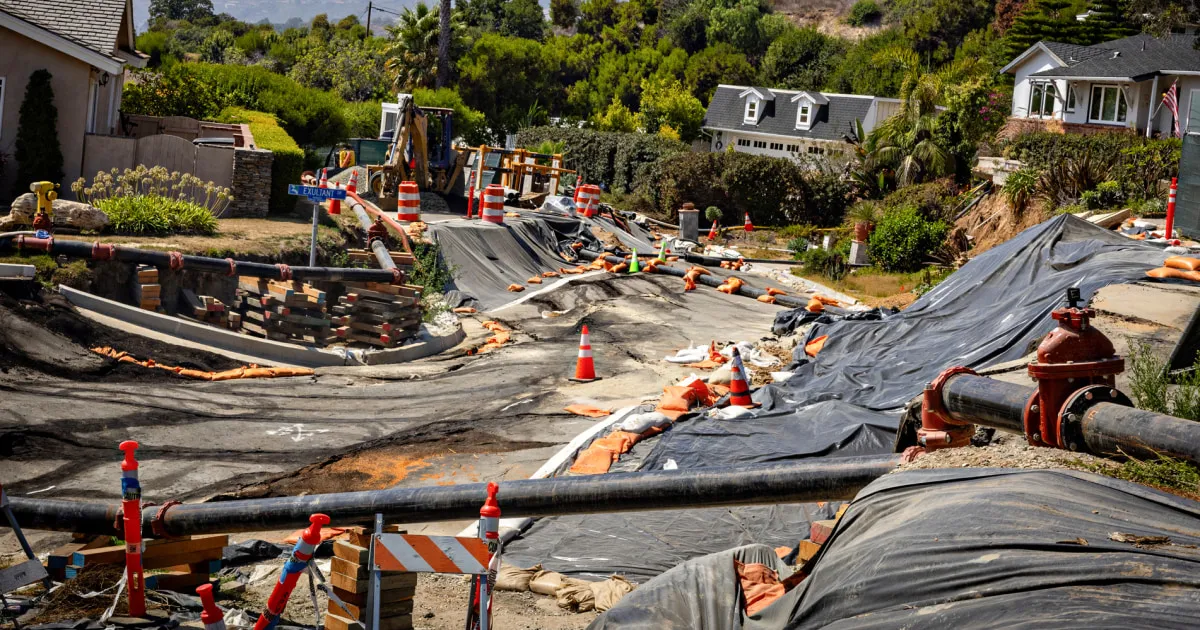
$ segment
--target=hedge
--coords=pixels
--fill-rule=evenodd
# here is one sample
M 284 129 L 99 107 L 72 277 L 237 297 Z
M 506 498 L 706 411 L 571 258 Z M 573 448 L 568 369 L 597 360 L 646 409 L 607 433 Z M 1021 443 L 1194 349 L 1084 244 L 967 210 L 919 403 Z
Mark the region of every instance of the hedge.
M 269 206 L 270 212 L 289 212 L 295 205 L 295 199 L 288 194 L 288 184 L 300 183 L 304 160 L 304 152 L 279 124 L 278 120 L 271 114 L 232 107 L 228 107 L 219 115 L 220 122 L 248 124 L 257 146 L 273 152 L 271 192 Z
M 686 201 L 699 207 L 716 206 L 724 210 L 724 223 L 739 223 L 744 213 L 749 213 L 754 224 L 780 226 L 792 224 L 836 225 L 841 222 L 848 204 L 849 188 L 835 173 L 791 160 L 733 152 L 689 152 L 666 156 L 644 172 L 636 190 L 655 211 L 672 218 L 676 217 L 678 208 Z
M 517 146 L 533 146 L 545 141 L 563 142 L 567 148 L 564 159 L 565 167 L 579 172 L 585 183 L 604 185 L 608 190 L 627 193 L 632 191 L 637 183 L 654 164 L 665 157 L 687 152 L 689 147 L 681 142 L 654 135 L 639 133 L 607 132 L 585 129 L 542 126 L 522 129 L 517 136 Z

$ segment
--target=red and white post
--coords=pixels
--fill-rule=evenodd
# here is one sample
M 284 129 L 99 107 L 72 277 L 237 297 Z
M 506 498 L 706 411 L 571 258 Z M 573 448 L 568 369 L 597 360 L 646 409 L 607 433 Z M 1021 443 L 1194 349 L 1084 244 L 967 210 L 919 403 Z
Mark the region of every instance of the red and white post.
M 138 463 L 135 458 L 135 452 L 139 445 L 137 441 L 124 441 L 119 444 L 119 449 L 124 452 L 124 459 L 121 464 L 122 476 L 122 510 L 126 548 L 125 552 L 129 614 L 133 617 L 144 617 L 146 612 L 144 575 L 142 569 L 142 521 L 140 505 L 142 494 L 138 476 Z
M 1173 238 L 1173 226 L 1176 207 L 1177 187 L 1177 178 L 1172 178 L 1169 193 L 1166 213 L 1165 234 L 1165 238 L 1169 240 Z
M 486 575 L 475 577 L 472 582 L 471 606 L 468 612 L 468 628 L 480 630 L 489 630 L 491 626 L 491 595 L 501 560 L 499 532 L 499 524 L 501 513 L 496 497 L 499 486 L 495 483 L 489 483 L 487 487 L 488 496 L 480 510 L 479 529 L 479 538 L 487 543 L 489 555 L 488 571 Z
M 289 558 L 283 566 L 279 581 L 275 584 L 262 613 L 254 626 L 254 630 L 274 630 L 278 624 L 301 573 L 305 570 L 321 540 L 321 528 L 330 522 L 330 517 L 324 514 L 312 514 L 310 518 L 310 526 L 302 532 Z
M 216 605 L 213 593 L 213 588 L 212 584 L 204 584 L 196 588 L 197 596 L 200 598 L 202 606 L 201 621 L 206 630 L 226 630 L 223 611 Z

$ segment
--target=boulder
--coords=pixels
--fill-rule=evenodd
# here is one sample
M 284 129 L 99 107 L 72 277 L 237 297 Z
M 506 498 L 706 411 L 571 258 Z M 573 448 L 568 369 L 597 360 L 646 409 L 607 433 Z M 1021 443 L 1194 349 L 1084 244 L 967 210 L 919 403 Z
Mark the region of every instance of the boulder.
M 101 231 L 108 225 L 109 219 L 104 212 L 86 203 L 58 199 L 53 202 L 53 218 L 55 226 L 67 226 L 82 230 Z M 32 225 L 32 218 L 36 211 L 36 195 L 32 193 L 25 193 L 14 200 L 11 207 L 9 218 L 9 222 L 16 222 L 20 225 Z

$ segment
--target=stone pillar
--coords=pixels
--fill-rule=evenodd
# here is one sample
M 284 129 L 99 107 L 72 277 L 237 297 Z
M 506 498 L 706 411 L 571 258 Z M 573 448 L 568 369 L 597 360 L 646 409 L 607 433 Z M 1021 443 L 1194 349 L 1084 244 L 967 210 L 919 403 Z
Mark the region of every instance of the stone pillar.
M 683 206 L 679 211 L 680 238 L 694 242 L 699 243 L 699 212 L 695 207 L 693 203 L 689 202 L 683 204 Z
M 271 191 L 273 155 L 272 151 L 235 148 L 231 192 L 233 199 L 222 218 L 260 218 L 268 215 Z

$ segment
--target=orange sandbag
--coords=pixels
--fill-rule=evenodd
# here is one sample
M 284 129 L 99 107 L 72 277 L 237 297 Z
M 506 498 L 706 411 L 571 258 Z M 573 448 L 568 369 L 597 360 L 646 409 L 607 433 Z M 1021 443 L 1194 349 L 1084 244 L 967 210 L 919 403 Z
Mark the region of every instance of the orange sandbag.
M 818 301 L 825 305 L 832 306 L 841 306 L 840 302 L 834 299 L 818 294 L 814 294 L 813 299 Z
M 742 589 L 746 615 L 753 615 L 762 610 L 784 595 L 787 591 L 786 587 L 779 581 L 777 572 L 761 563 L 748 563 L 744 564 L 735 560 L 734 563 Z
M 611 414 L 611 410 L 583 404 L 574 404 L 564 408 L 565 411 L 577 415 L 589 417 L 605 417 Z
M 565 269 L 567 268 L 560 268 L 559 272 L 563 274 L 572 275 L 580 274 L 584 271 L 579 268 Z
M 722 284 L 717 289 L 718 291 L 729 294 L 735 294 L 742 287 L 744 283 L 741 279 L 734 277 L 730 277 Z
M 517 284 L 511 284 L 506 288 L 510 292 L 520 292 L 525 290 L 524 286 Z
M 816 357 L 823 347 L 827 339 L 828 335 L 823 335 L 818 337 L 805 345 L 805 353 L 811 357 Z
M 656 259 L 652 259 L 646 263 L 642 270 L 648 273 L 657 273 L 657 267 L 661 262 Z
M 675 262 L 679 260 L 679 256 L 668 256 L 667 258 L 667 262 Z
M 757 301 L 758 301 L 770 304 L 774 304 L 776 302 L 776 298 L 773 296 L 768 294 L 757 297 Z
M 1200 271 L 1189 271 L 1167 267 L 1153 269 L 1146 272 L 1147 276 L 1160 279 L 1167 278 L 1183 279 L 1196 282 L 1200 282 Z
M 188 369 L 182 369 L 177 373 L 182 376 L 203 380 L 212 380 L 213 373 L 209 372 L 206 372 L 198 370 Z
M 623 262 L 612 266 L 612 268 L 608 270 L 614 273 L 622 273 L 628 270 L 629 266 L 627 263 Z
M 458 314 L 469 314 L 476 313 L 477 309 L 470 307 L 457 307 L 453 309 L 452 308 L 452 312 Z
M 808 303 L 805 308 L 808 312 L 817 313 L 823 312 L 824 308 L 824 304 L 818 300 L 814 297 Z
M 769 286 L 766 290 L 767 294 L 773 296 L 783 295 L 784 296 L 788 295 L 786 292 Z
M 576 241 L 578 242 L 571 243 L 573 244 L 570 246 L 573 250 L 578 251 L 582 249 L 583 248 L 583 244 L 584 243 Z
M 551 278 L 560 276 L 558 272 L 551 271 L 547 271 L 542 273 L 542 277 L 547 278 Z
M 693 277 L 689 275 L 683 278 L 685 285 L 685 291 L 691 291 L 696 289 L 696 285 Z
M 490 320 L 484 321 L 481 325 L 484 329 L 495 331 L 502 331 L 507 330 L 503 325 L 496 321 Z
M 692 273 L 694 272 L 697 276 L 702 275 L 711 275 L 709 271 L 703 267 L 699 266 L 691 266 L 687 271 L 687 273 Z
M 674 420 L 688 411 L 698 400 L 696 390 L 685 386 L 669 386 L 664 388 L 664 392 L 655 410 Z
M 541 276 L 534 276 L 527 280 L 527 284 L 542 284 L 543 280 L 542 280 Z
M 1164 263 L 1165 267 L 1193 271 L 1200 270 L 1200 259 L 1196 258 L 1181 256 L 1173 256 L 1166 259 Z
M 614 456 L 612 452 L 607 450 L 598 448 L 594 449 L 590 447 L 577 455 L 575 461 L 568 471 L 577 474 L 602 474 L 607 472 L 612 465 Z

